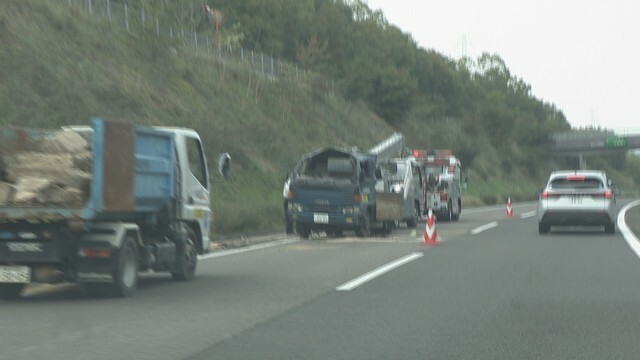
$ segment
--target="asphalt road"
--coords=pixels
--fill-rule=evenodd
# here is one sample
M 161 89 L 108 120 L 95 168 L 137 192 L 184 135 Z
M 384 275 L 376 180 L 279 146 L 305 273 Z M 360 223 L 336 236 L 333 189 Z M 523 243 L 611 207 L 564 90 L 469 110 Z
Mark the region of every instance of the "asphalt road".
M 607 235 L 597 228 L 552 228 L 551 235 L 538 236 L 534 204 L 514 205 L 515 216 L 507 218 L 502 207 L 476 209 L 464 212 L 459 222 L 438 222 L 436 226 L 442 245 L 428 248 L 420 244 L 424 223 L 416 230 L 400 229 L 391 236 L 360 239 L 349 236 L 337 239 L 322 237 L 304 241 L 288 238 L 278 243 L 220 253 L 201 261 L 195 281 L 181 284 L 160 273 L 145 276 L 137 293 L 130 299 L 94 299 L 79 286 L 32 287 L 21 300 L 0 303 L 0 359 L 632 359 L 640 357 L 640 305 L 640 260 L 620 234 Z M 368 281 L 350 282 L 369 272 Z

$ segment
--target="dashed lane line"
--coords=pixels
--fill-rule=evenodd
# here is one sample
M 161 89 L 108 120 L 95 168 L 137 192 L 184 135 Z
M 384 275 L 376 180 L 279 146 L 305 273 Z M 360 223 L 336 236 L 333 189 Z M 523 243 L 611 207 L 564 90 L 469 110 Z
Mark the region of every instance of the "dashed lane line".
M 498 226 L 498 223 L 496 222 L 492 222 L 475 228 L 470 231 L 471 234 L 474 235 L 478 234 L 485 231 Z
M 532 212 L 528 212 L 521 214 L 520 218 L 523 219 L 530 218 L 536 216 L 537 212 L 535 211 L 530 211 Z
M 424 256 L 423 252 L 415 252 L 382 266 L 365 274 L 339 286 L 335 289 L 338 291 L 349 291 L 354 289 L 361 285 L 374 279 L 392 270 L 410 262 Z

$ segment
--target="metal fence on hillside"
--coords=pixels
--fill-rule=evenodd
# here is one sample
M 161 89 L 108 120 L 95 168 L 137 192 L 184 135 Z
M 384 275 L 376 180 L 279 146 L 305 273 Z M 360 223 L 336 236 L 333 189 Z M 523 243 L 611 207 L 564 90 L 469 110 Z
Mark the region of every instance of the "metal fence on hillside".
M 178 14 L 174 14 L 172 23 L 164 22 L 152 14 L 133 9 L 125 3 L 116 2 L 112 0 L 58 0 L 72 6 L 79 7 L 93 16 L 101 17 L 110 23 L 123 28 L 132 33 L 151 33 L 158 37 L 180 44 L 184 50 L 190 51 L 199 56 L 209 56 L 224 61 L 245 66 L 252 71 L 273 80 L 284 78 L 292 79 L 298 79 L 302 73 L 297 66 L 279 60 L 267 55 L 242 48 L 225 45 L 214 41 L 212 35 L 196 31 L 194 25 L 201 21 L 208 22 L 206 15 L 193 5 L 181 9 Z

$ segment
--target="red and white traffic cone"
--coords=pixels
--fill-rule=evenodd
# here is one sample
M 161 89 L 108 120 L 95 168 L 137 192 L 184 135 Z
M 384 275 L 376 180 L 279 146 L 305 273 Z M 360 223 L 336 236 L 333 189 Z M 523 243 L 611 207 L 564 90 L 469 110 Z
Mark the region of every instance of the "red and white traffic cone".
M 437 232 L 435 226 L 436 221 L 432 209 L 429 209 L 426 224 L 424 236 L 422 243 L 422 245 L 439 245 L 438 237 Z
M 508 197 L 508 199 L 506 211 L 506 216 L 508 217 L 512 217 L 513 215 L 513 210 L 510 197 Z

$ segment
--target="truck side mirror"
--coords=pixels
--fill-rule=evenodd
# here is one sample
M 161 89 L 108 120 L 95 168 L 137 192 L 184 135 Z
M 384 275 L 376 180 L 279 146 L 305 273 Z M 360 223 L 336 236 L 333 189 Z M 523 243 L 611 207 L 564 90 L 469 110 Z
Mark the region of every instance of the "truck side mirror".
M 220 174 L 224 179 L 228 179 L 230 175 L 231 167 L 231 158 L 229 154 L 227 153 L 223 153 L 219 155 L 218 160 L 218 169 Z

